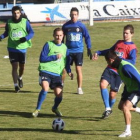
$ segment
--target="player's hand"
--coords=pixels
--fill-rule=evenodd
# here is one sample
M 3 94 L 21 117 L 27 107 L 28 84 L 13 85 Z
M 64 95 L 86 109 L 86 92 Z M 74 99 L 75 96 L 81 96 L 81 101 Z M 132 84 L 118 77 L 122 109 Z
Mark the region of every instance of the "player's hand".
M 25 37 L 21 37 L 23 38 L 20 38 L 20 43 L 22 43 L 26 42 L 26 38 Z
M 62 55 L 63 54 L 57 54 L 57 59 L 61 59 Z
M 68 74 L 71 78 L 72 81 L 74 77 L 74 74 L 72 73 L 68 73 Z
M 91 49 L 87 49 L 87 55 L 90 59 L 91 61 L 92 57 L 92 54 Z
M 96 53 L 95 52 L 92 58 L 92 60 L 97 60 L 98 58 L 98 54 Z

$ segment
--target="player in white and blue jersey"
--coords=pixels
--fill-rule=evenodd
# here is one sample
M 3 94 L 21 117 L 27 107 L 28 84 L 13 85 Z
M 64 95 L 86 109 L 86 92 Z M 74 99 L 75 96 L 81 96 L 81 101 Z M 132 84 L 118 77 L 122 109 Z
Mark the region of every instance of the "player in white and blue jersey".
M 82 72 L 83 56 L 84 46 L 83 41 L 83 37 L 85 38 L 85 42 L 87 47 L 87 53 L 90 58 L 91 59 L 92 59 L 91 46 L 91 40 L 87 29 L 85 25 L 79 21 L 78 22 L 79 10 L 75 7 L 73 7 L 70 12 L 70 14 L 71 20 L 70 20 L 64 24 L 62 28 L 64 32 L 64 34 L 66 38 L 66 45 L 69 51 L 71 59 L 71 64 L 72 66 L 73 62 L 75 63 L 77 76 L 78 91 L 76 92 L 79 94 L 83 94 L 82 87 Z

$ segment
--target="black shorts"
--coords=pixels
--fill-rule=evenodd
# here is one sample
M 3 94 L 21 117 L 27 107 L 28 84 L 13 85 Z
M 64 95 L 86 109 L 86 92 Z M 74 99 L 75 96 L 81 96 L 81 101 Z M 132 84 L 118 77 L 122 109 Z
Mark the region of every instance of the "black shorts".
M 129 94 L 124 86 L 124 90 L 122 94 L 121 100 L 124 101 L 128 100 L 132 103 L 135 108 L 140 99 L 140 92 L 135 92 L 135 91 L 131 93 L 130 92 Z
M 83 53 L 70 53 L 70 65 L 73 65 L 73 62 L 75 62 L 75 65 L 78 66 L 82 66 L 83 62 Z
M 49 83 L 49 87 L 52 89 L 56 88 L 57 87 L 62 87 L 62 77 L 60 76 L 55 76 L 47 73 L 41 72 L 40 71 L 39 78 L 39 83 L 41 86 L 42 81 L 47 81 Z
M 116 92 L 118 92 L 122 83 L 120 76 L 118 74 L 107 68 L 106 68 L 103 73 L 101 77 L 101 81 L 103 79 L 107 80 L 110 85 L 110 88 Z
M 22 64 L 25 64 L 26 58 L 26 53 L 21 53 L 13 52 L 9 52 L 9 58 L 11 63 L 18 62 Z

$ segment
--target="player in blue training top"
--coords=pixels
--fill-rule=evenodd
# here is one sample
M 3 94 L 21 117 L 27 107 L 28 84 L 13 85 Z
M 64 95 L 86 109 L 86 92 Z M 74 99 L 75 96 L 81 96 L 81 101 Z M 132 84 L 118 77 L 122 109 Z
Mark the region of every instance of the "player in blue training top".
M 118 106 L 119 109 L 123 111 L 126 127 L 124 132 L 120 135 L 118 136 L 121 137 L 127 137 L 132 135 L 131 128 L 131 112 L 129 111 L 134 111 L 140 113 L 140 108 L 136 107 L 136 106 L 140 99 L 140 74 L 136 68 L 135 67 L 135 66 L 130 63 L 129 62 L 122 59 L 118 57 L 114 51 L 110 51 L 106 53 L 105 58 L 108 64 L 109 65 L 114 68 L 116 68 L 121 79 L 124 83 L 125 85 L 125 89 L 123 93 L 122 92 L 122 96 Z
M 112 112 L 112 108 L 116 100 L 116 98 L 117 92 L 118 92 L 122 82 L 119 75 L 118 74 L 116 69 L 111 67 L 112 66 L 107 66 L 104 71 L 101 77 L 100 84 L 101 93 L 103 101 L 105 106 L 105 110 L 102 115 L 103 120 L 104 119 L 108 117 Z M 134 27 L 131 25 L 125 25 L 123 31 L 123 40 L 119 40 L 110 48 L 105 50 L 99 51 L 96 52 L 93 56 L 93 60 L 97 60 L 98 58 L 98 56 L 103 56 L 110 50 L 111 50 L 115 51 L 117 55 L 121 58 L 122 58 L 127 61 L 133 64 L 135 64 L 136 60 L 136 54 L 137 50 L 136 45 L 132 42 L 132 38 L 134 33 Z M 109 93 L 107 88 L 110 84 L 110 91 Z
M 71 59 L 71 65 L 75 62 L 77 77 L 78 90 L 77 91 L 78 94 L 83 94 L 82 85 L 82 72 L 83 56 L 84 46 L 83 41 L 83 37 L 85 38 L 85 42 L 87 46 L 87 53 L 90 58 L 91 59 L 92 59 L 91 46 L 91 40 L 89 35 L 88 30 L 87 30 L 85 25 L 79 21 L 78 22 L 79 10 L 75 7 L 73 7 L 70 12 L 70 14 L 71 20 L 70 20 L 63 25 L 62 28 L 64 32 L 65 38 L 66 36 L 66 46 L 67 46 L 70 53 Z
M 9 19 L 5 27 L 5 32 L 0 36 L 0 40 L 4 39 L 4 38 L 8 37 L 8 43 L 7 48 L 9 53 L 9 57 L 12 67 L 12 74 L 15 90 L 15 92 L 19 92 L 20 90 L 23 86 L 22 76 L 24 72 L 24 68 L 26 56 L 27 48 L 32 46 L 31 39 L 34 35 L 34 32 L 28 20 L 24 18 L 23 17 L 21 12 L 21 8 L 18 6 L 14 6 L 12 9 L 12 19 Z M 18 66 L 19 68 L 19 74 L 18 71 Z

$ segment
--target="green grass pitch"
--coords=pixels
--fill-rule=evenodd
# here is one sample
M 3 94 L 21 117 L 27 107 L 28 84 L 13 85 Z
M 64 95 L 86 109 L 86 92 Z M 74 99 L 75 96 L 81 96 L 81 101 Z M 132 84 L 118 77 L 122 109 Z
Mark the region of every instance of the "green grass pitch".
M 122 112 L 118 110 L 117 106 L 120 99 L 123 86 L 117 96 L 117 100 L 113 108 L 113 113 L 109 118 L 105 120 L 101 120 L 100 118 L 104 110 L 104 106 L 102 101 L 99 87 L 99 83 L 100 77 L 106 65 L 104 57 L 99 57 L 98 61 L 91 61 L 87 56 L 86 46 L 84 53 L 83 76 L 83 87 L 84 95 L 79 95 L 75 94 L 77 90 L 76 77 L 74 66 L 73 65 L 72 69 L 75 76 L 73 81 L 67 75 L 65 82 L 64 89 L 63 100 L 59 108 L 62 112 L 64 116 L 63 119 L 66 125 L 64 131 L 57 133 L 52 130 L 52 121 L 57 117 L 51 112 L 51 108 L 54 100 L 54 96 L 53 91 L 50 91 L 47 97 L 42 106 L 42 109 L 40 113 L 38 118 L 32 118 L 31 113 L 35 110 L 38 94 L 41 88 L 38 84 L 38 70 L 39 58 L 40 52 L 45 42 L 52 40 L 52 32 L 55 27 L 47 27 L 43 26 L 41 27 L 33 27 L 35 34 L 34 38 L 32 39 L 33 47 L 30 49 L 28 49 L 27 56 L 27 64 L 26 62 L 24 77 L 23 75 L 24 86 L 20 93 L 14 93 L 13 83 L 11 73 L 11 66 L 8 59 L 3 59 L 4 56 L 8 55 L 6 46 L 7 44 L 7 39 L 3 40 L 0 44 L 0 112 L 0 140 L 86 140 L 117 140 L 121 138 L 116 137 L 123 132 L 125 125 L 124 120 Z M 127 24 L 133 24 L 135 30 L 135 34 L 133 40 L 138 48 L 137 61 L 136 66 L 140 71 L 140 55 L 139 51 L 140 41 L 140 26 L 139 22 L 121 22 L 111 23 L 107 22 L 105 23 L 95 23 L 94 26 L 90 27 L 87 25 L 91 38 L 92 42 L 92 52 L 93 52 L 111 47 L 117 40 L 122 38 L 123 27 Z M 132 113 L 132 137 L 126 138 L 130 140 L 139 140 L 140 134 L 140 114 Z M 0 34 L 4 33 L 4 28 L 0 28 Z

